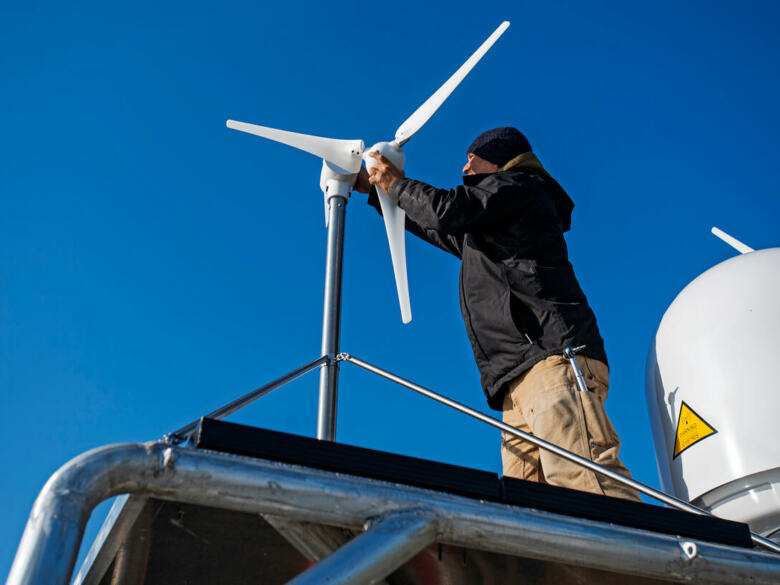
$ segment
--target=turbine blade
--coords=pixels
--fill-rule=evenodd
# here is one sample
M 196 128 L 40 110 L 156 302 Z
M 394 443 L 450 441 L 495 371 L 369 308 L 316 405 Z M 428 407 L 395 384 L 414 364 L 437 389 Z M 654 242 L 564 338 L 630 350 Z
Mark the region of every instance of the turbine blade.
M 431 117 L 496 41 L 510 25 L 509 21 L 504 21 L 463 65 L 425 102 L 405 121 L 399 127 L 395 135 L 395 142 L 402 147 Z
M 377 187 L 381 207 L 387 233 L 402 318 L 404 324 L 409 323 L 412 319 L 406 265 L 405 240 L 405 214 L 404 210 L 395 205 L 381 188 Z
M 342 168 L 350 173 L 357 173 L 361 166 L 361 157 L 364 147 L 363 140 L 343 140 L 327 138 L 291 132 L 227 119 L 226 127 L 263 137 L 310 153 L 328 161 Z

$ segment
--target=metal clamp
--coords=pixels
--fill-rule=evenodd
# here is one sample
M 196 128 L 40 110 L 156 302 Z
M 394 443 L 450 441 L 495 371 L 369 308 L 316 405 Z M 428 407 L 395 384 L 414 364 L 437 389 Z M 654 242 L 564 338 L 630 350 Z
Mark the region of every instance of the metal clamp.
M 568 360 L 574 373 L 577 387 L 580 392 L 587 392 L 588 389 L 576 358 L 576 353 L 587 347 L 584 345 L 573 348 L 570 346 L 566 346 L 563 351 L 563 357 Z

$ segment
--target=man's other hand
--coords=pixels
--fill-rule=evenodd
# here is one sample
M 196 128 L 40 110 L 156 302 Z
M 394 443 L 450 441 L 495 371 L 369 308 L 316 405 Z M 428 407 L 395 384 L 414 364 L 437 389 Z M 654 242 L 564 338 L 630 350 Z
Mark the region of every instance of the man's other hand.
M 377 163 L 370 168 L 369 173 L 369 183 L 378 187 L 389 193 L 392 186 L 397 180 L 404 177 L 404 172 L 395 167 L 389 160 L 378 152 L 374 151 L 369 153 L 369 156 L 376 159 Z
M 361 166 L 355 183 L 353 187 L 353 190 L 364 194 L 369 192 L 371 185 L 369 181 L 369 176 L 368 172 L 365 167 Z

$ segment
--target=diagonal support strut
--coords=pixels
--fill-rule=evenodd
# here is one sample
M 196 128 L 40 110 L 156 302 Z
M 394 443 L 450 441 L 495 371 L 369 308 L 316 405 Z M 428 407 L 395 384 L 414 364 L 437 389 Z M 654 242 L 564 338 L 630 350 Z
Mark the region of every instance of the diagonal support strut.
M 418 393 L 512 435 L 534 444 L 539 447 L 590 470 L 608 477 L 680 510 L 706 516 L 714 516 L 712 513 L 630 478 L 625 477 L 614 471 L 551 443 L 499 421 L 467 406 L 428 389 L 346 353 L 339 353 L 335 359 L 352 363 L 366 370 L 414 391 Z M 780 553 L 780 545 L 762 536 L 751 531 L 751 538 L 754 543 L 776 553 Z
M 288 585 L 320 585 L 324 583 L 331 585 L 367 585 L 374 584 L 385 578 L 424 548 L 436 540 L 438 529 L 438 517 L 428 510 L 416 509 L 388 514 L 370 523 L 366 531 L 359 535 L 289 582 Z

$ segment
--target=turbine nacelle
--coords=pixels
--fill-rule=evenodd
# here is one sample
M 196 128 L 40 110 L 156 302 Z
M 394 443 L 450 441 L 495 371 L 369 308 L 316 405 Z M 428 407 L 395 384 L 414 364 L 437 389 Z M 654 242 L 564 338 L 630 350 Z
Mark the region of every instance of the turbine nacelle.
M 327 226 L 327 203 L 329 198 L 333 196 L 340 196 L 348 198 L 357 177 L 357 173 L 352 173 L 345 169 L 324 159 L 320 179 L 320 188 L 323 192 L 325 198 L 326 212 L 326 228 Z

